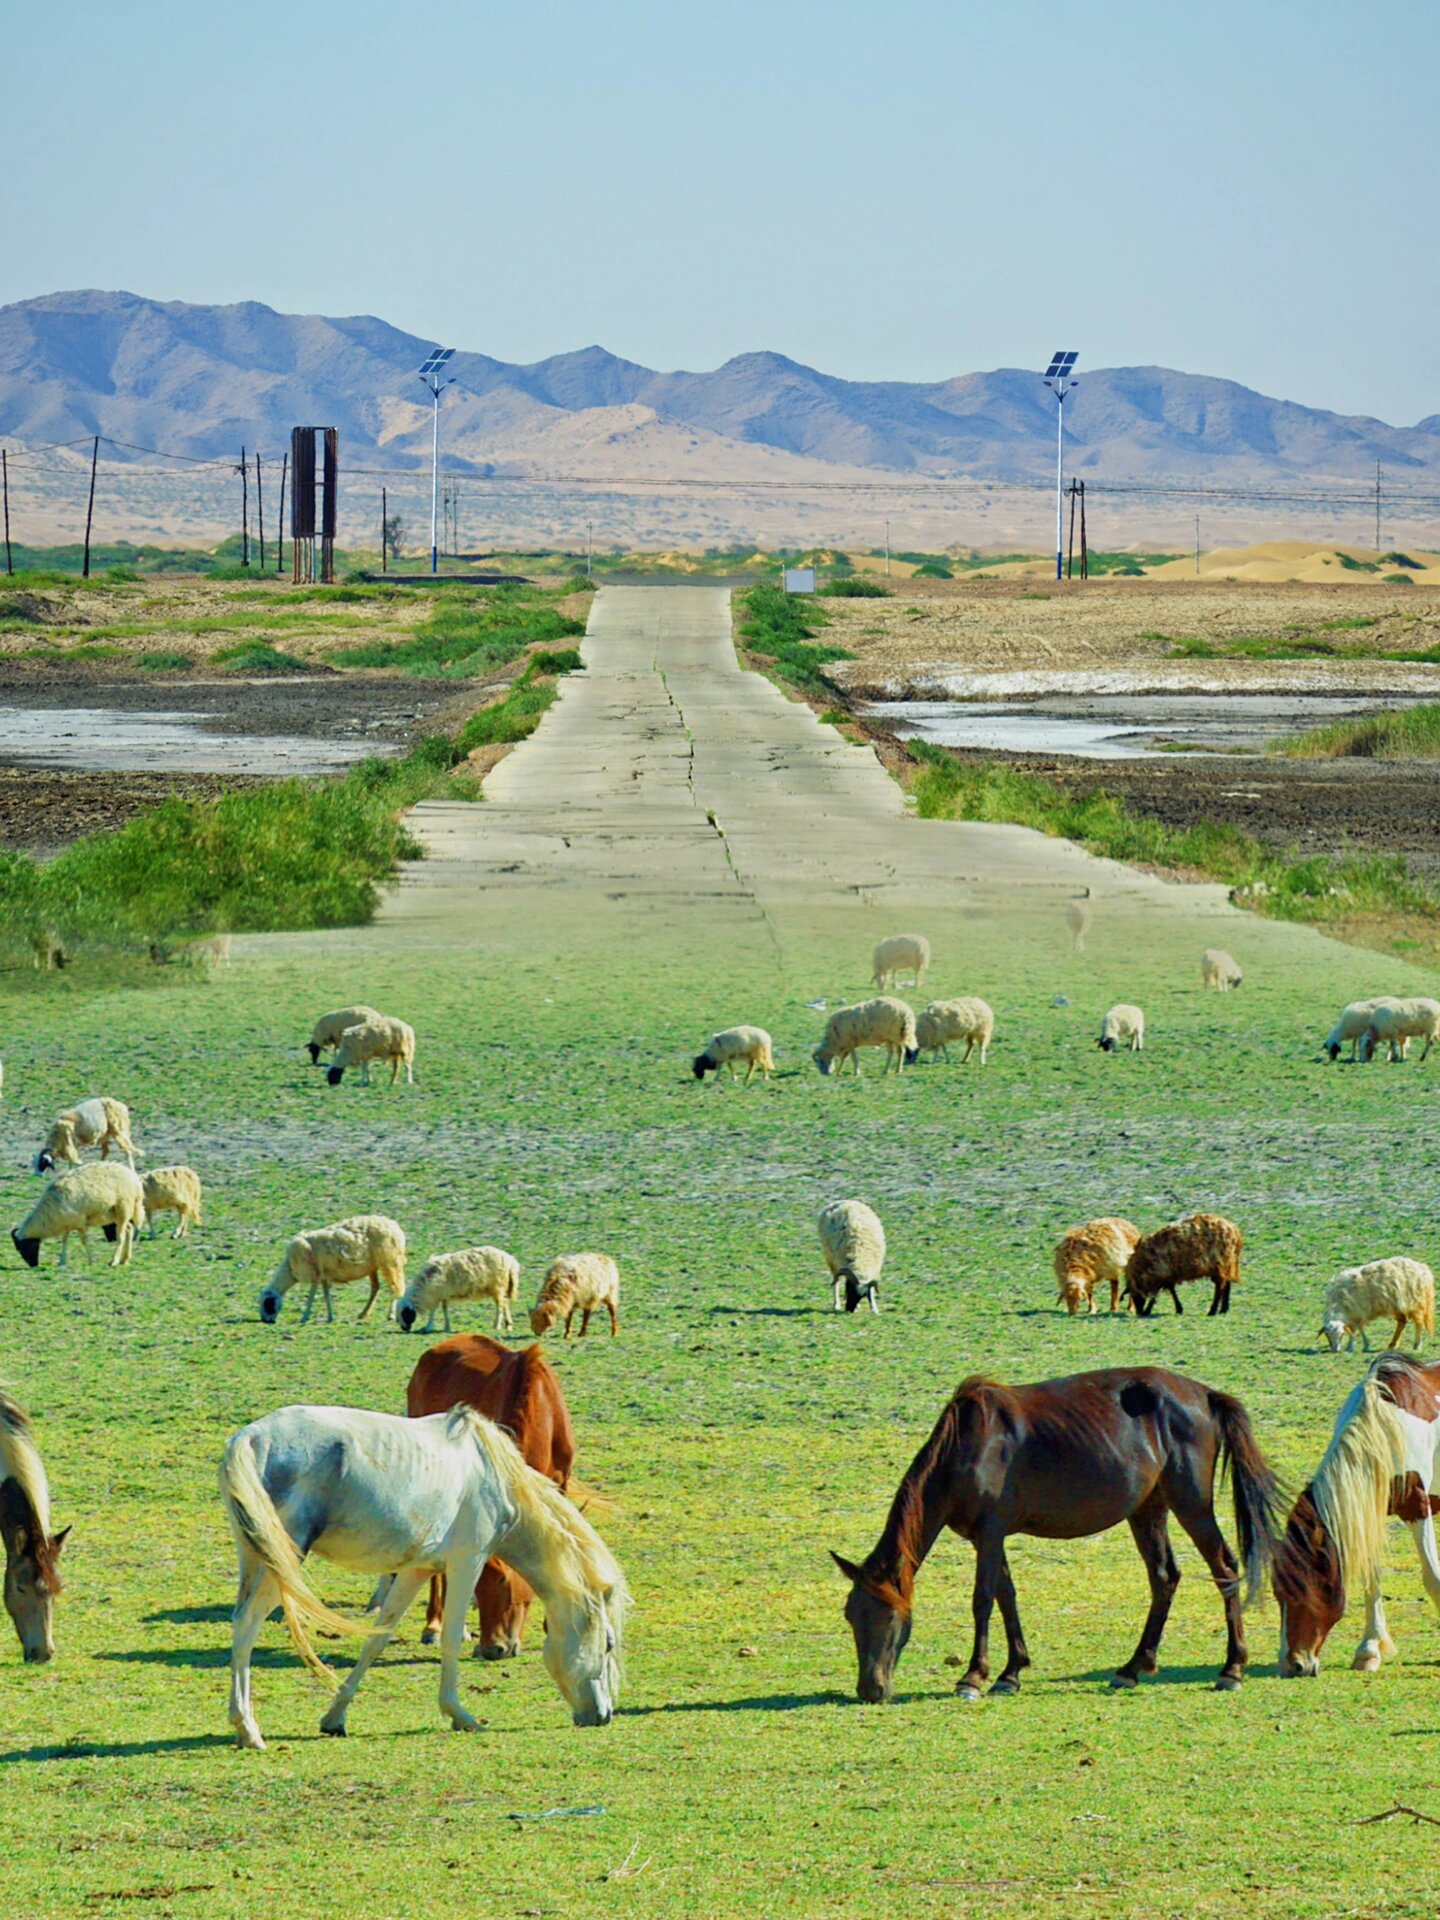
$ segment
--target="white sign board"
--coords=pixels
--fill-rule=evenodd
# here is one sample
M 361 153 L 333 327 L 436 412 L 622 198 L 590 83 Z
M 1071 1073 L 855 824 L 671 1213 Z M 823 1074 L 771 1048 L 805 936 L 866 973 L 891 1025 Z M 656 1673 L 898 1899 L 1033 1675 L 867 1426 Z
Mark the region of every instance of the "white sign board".
M 815 570 L 811 568 L 794 568 L 784 570 L 784 588 L 788 594 L 812 594 L 816 591 L 815 580 Z

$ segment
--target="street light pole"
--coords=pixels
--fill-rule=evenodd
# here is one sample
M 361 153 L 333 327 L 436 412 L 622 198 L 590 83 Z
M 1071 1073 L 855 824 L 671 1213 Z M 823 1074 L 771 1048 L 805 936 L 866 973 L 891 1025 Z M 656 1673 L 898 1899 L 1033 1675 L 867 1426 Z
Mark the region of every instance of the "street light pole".
M 1056 581 L 1062 579 L 1063 545 L 1063 413 L 1065 397 L 1078 383 L 1071 374 L 1078 357 L 1078 352 L 1056 351 L 1043 379 L 1057 399 L 1056 538 Z
M 444 387 L 454 383 L 453 378 L 441 380 L 441 372 L 454 355 L 454 348 L 441 348 L 433 351 L 426 359 L 419 371 L 419 376 L 432 395 L 433 405 L 432 438 L 432 481 L 431 568 L 432 576 L 438 573 L 438 447 L 439 401 Z

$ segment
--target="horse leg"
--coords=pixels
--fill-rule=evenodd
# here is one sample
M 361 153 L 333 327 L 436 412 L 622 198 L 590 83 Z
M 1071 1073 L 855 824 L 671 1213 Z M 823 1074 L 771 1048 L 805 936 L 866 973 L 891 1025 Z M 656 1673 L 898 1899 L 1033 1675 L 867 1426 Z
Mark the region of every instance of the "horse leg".
M 229 1720 L 236 1733 L 237 1744 L 241 1749 L 264 1750 L 265 1744 L 251 1706 L 251 1657 L 261 1629 L 270 1612 L 280 1603 L 279 1585 L 258 1559 L 251 1557 L 247 1551 L 241 1571 L 233 1620 Z
M 446 1567 L 446 1591 L 441 1634 L 441 1673 L 439 1697 L 440 1709 L 456 1731 L 474 1731 L 480 1723 L 461 1705 L 459 1695 L 459 1655 L 470 1600 L 479 1582 L 485 1561 L 471 1558 Z
M 997 1585 L 997 1599 L 1007 1636 L 1007 1662 L 1002 1674 L 991 1689 L 992 1695 L 1007 1695 L 1020 1691 L 1020 1673 L 1032 1664 L 1024 1639 L 1013 1580 L 1002 1545 L 999 1581 Z
M 1152 1599 L 1138 1644 L 1129 1660 L 1115 1674 L 1110 1685 L 1117 1690 L 1135 1687 L 1141 1674 L 1157 1672 L 1159 1647 L 1181 1574 L 1168 1535 L 1169 1505 L 1158 1489 L 1129 1518 L 1131 1533 L 1147 1571 Z
M 989 1674 L 988 1651 L 989 1624 L 1005 1560 L 1002 1535 L 993 1539 L 982 1538 L 976 1548 L 976 1569 L 972 1603 L 975 1633 L 970 1667 L 955 1691 L 967 1702 L 978 1700 Z
M 1378 1576 L 1375 1585 L 1367 1597 L 1367 1617 L 1365 1630 L 1351 1663 L 1353 1670 L 1371 1672 L 1379 1671 L 1383 1657 L 1393 1657 L 1397 1650 L 1389 1635 Z
M 365 1674 L 391 1638 L 398 1623 L 424 1582 L 424 1573 L 407 1569 L 395 1575 L 378 1617 L 375 1632 L 368 1637 L 356 1662 L 339 1688 L 320 1723 L 320 1730 L 327 1734 L 342 1737 L 346 1734 L 346 1715 Z
M 445 1575 L 436 1574 L 431 1576 L 426 1619 L 420 1644 L 428 1646 L 439 1642 L 446 1592 Z
M 1227 1543 L 1216 1519 L 1212 1502 L 1208 1498 L 1203 1505 L 1174 1505 L 1176 1517 L 1205 1561 L 1222 1596 L 1227 1630 L 1226 1661 L 1216 1682 L 1217 1690 L 1239 1690 L 1248 1656 L 1244 1635 L 1240 1599 L 1240 1572 L 1238 1562 Z
M 1412 1530 L 1420 1557 L 1422 1578 L 1427 1594 L 1436 1608 L 1440 1611 L 1440 1553 L 1437 1548 L 1433 1517 L 1428 1516 L 1422 1520 L 1412 1523 Z

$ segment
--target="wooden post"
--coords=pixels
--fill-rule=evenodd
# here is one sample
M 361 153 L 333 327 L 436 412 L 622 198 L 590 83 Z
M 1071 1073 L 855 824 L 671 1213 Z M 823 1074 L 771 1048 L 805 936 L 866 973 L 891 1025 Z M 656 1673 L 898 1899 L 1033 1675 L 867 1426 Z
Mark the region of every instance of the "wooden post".
M 98 433 L 94 438 L 92 449 L 92 466 L 91 470 L 84 545 L 82 577 L 89 579 L 90 573 L 90 553 L 99 438 Z
M 1088 544 L 1086 522 L 1085 482 L 1079 482 L 1081 542 L 1081 579 L 1088 579 Z
M 259 566 L 262 573 L 265 568 L 265 543 L 263 513 L 263 494 L 261 470 L 261 457 L 257 449 L 256 460 L 257 510 L 259 550 Z
M 238 470 L 242 481 L 242 566 L 249 567 L 248 501 L 248 460 L 246 447 L 242 446 L 241 459 Z
M 277 576 L 281 573 L 283 566 L 284 534 L 284 525 L 286 506 L 286 487 L 288 475 L 288 463 L 289 455 L 287 449 L 282 462 L 282 476 L 280 492 L 279 525 L 277 540 Z
M 388 497 L 387 490 L 382 484 L 382 523 L 381 528 L 382 572 L 388 572 Z
M 4 524 L 4 534 L 6 553 L 6 574 L 14 574 L 11 546 L 8 489 L 8 456 L 5 449 L 0 448 L 0 486 L 3 490 Z
M 1073 576 L 1073 564 L 1077 484 L 1073 477 L 1069 491 L 1070 503 L 1066 571 L 1067 580 Z

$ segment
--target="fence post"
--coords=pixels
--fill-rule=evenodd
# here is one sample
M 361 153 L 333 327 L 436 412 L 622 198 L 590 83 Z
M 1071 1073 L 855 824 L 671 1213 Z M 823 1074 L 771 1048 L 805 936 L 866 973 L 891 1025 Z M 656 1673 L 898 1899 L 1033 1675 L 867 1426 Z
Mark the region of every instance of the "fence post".
M 241 459 L 238 469 L 242 482 L 242 566 L 249 567 L 248 496 L 248 458 L 246 449 L 242 444 Z
M 3 489 L 4 523 L 4 534 L 6 553 L 6 575 L 14 573 L 11 548 L 8 489 L 8 456 L 5 449 L 0 448 L 0 485 Z
M 286 509 L 286 492 L 289 454 L 287 449 L 282 461 L 282 477 L 281 481 L 277 539 L 277 576 L 282 572 L 284 553 L 284 525 Z
M 92 465 L 90 479 L 84 546 L 82 577 L 88 579 L 90 575 L 90 555 L 92 526 L 99 438 L 98 433 L 94 438 L 92 449 Z
M 256 458 L 257 509 L 259 550 L 259 566 L 262 573 L 265 568 L 265 543 L 263 513 L 263 493 L 261 471 L 261 457 L 257 449 Z

